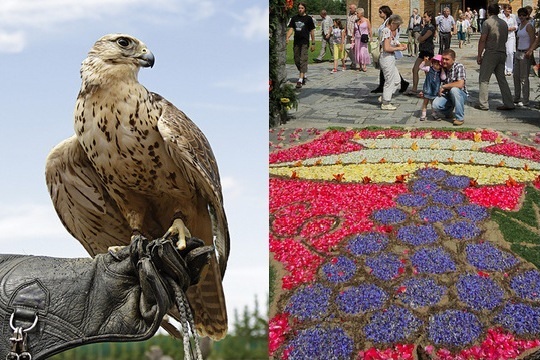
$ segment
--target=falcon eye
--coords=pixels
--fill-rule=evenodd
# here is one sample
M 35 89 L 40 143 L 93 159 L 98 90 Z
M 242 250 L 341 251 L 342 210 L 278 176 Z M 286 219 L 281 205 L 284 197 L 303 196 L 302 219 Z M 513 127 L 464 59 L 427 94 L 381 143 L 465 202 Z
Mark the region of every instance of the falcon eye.
M 130 40 L 126 38 L 122 37 L 118 39 L 117 40 L 117 44 L 121 46 L 122 47 L 128 47 L 130 44 Z

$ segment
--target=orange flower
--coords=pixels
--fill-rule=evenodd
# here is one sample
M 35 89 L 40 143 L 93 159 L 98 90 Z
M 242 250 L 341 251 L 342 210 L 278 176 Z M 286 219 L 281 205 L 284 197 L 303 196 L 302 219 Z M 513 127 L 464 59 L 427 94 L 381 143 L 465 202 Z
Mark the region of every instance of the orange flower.
M 472 187 L 478 187 L 478 184 L 476 180 L 475 179 L 471 179 L 469 183 L 469 186 Z
M 438 161 L 436 160 L 432 160 L 430 163 L 430 165 L 434 166 L 438 165 Z
M 341 173 L 339 174 L 333 174 L 334 180 L 338 182 L 340 182 L 344 180 L 345 179 L 344 174 L 345 173 Z
M 366 176 L 362 178 L 362 182 L 365 184 L 371 183 L 372 182 L 371 178 L 370 178 L 367 176 Z
M 482 134 L 480 133 L 474 133 L 474 142 L 481 142 L 482 140 Z
M 293 166 L 297 167 L 301 167 L 302 165 L 302 161 L 297 161 Z
M 497 164 L 499 165 L 497 166 L 501 167 L 505 166 L 505 161 L 503 160 Z
M 413 161 L 410 157 L 407 162 L 409 163 L 407 164 L 411 164 L 414 163 L 414 159 Z
M 319 166 L 320 165 L 322 164 L 322 160 L 320 159 L 318 159 L 315 163 L 315 165 Z
M 451 157 L 447 159 L 449 163 L 454 163 L 455 162 L 453 158 Z
M 518 181 L 517 183 L 510 175 L 507 181 L 506 179 L 506 186 L 509 187 L 517 186 L 518 185 Z
M 367 162 L 367 159 L 365 158 L 359 163 L 364 164 L 368 163 Z
M 396 176 L 395 184 L 396 183 L 404 183 L 408 174 L 404 174 Z
M 379 163 L 386 163 L 387 161 L 383 158 L 382 157 L 379 161 Z
M 342 160 L 341 159 L 337 159 L 335 163 L 337 165 L 341 165 L 342 164 Z
M 291 179 L 297 179 L 299 177 L 296 171 L 293 170 L 291 175 Z
M 528 164 L 524 164 L 523 170 L 524 168 L 525 171 L 529 171 L 530 168 L 529 168 Z

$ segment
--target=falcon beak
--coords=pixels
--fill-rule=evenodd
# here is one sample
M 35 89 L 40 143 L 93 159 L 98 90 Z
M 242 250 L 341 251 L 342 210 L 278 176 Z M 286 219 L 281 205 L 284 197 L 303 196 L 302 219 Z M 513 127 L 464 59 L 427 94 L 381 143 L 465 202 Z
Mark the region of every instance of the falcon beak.
M 155 62 L 155 58 L 151 51 L 145 48 L 143 50 L 142 56 L 141 54 L 138 58 L 139 60 L 139 64 L 143 67 L 153 67 L 153 66 Z

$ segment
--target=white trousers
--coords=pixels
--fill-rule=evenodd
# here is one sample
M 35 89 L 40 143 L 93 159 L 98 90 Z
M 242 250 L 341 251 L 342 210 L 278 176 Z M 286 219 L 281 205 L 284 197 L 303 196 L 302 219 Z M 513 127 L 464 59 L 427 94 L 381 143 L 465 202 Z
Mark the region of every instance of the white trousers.
M 393 94 L 400 86 L 401 81 L 399 72 L 396 66 L 396 60 L 394 54 L 390 53 L 382 52 L 379 61 L 381 70 L 382 70 L 385 81 L 383 89 L 382 99 L 384 104 L 390 103 Z

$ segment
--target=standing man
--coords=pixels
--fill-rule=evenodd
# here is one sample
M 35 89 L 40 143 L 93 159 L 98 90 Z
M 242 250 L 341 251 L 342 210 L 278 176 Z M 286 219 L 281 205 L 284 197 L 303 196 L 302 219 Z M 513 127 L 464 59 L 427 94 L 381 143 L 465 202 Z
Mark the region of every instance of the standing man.
M 418 13 L 418 9 L 414 8 L 409 20 L 408 29 L 408 55 L 409 57 L 417 55 L 418 51 L 418 40 L 420 33 L 422 29 L 421 22 L 422 24 L 422 17 Z
M 503 5 L 503 12 L 498 16 L 505 21 L 508 27 L 508 38 L 506 44 L 506 54 L 505 71 L 505 75 L 509 76 L 513 76 L 513 70 L 514 58 L 516 46 L 516 36 L 515 32 L 518 26 L 516 18 L 512 12 L 512 6 L 507 4 Z
M 299 72 L 299 78 L 296 84 L 296 88 L 301 88 L 306 82 L 306 76 L 308 64 L 308 55 L 309 39 L 311 36 L 312 44 L 310 49 L 313 53 L 315 49 L 315 25 L 312 17 L 306 14 L 306 4 L 301 1 L 298 5 L 298 14 L 292 17 L 288 25 L 289 28 L 286 35 L 286 41 L 288 44 L 290 36 L 294 33 L 294 41 L 293 45 L 294 53 L 294 58 L 295 64 Z
M 442 16 L 437 18 L 437 28 L 439 31 L 439 54 L 443 54 L 443 51 L 450 48 L 451 39 L 452 35 L 456 33 L 456 26 L 454 18 L 450 14 L 450 7 L 444 7 Z
M 314 59 L 314 61 L 319 63 L 322 62 L 324 57 L 326 53 L 326 47 L 328 46 L 331 55 L 333 60 L 333 46 L 330 41 L 332 33 L 333 21 L 330 16 L 327 15 L 327 11 L 323 9 L 320 13 L 322 19 L 321 24 L 321 34 L 322 38 L 321 45 L 321 50 L 317 58 Z
M 506 44 L 508 36 L 508 27 L 505 21 L 498 17 L 499 11 L 499 5 L 495 4 L 490 4 L 487 9 L 488 17 L 483 24 L 478 46 L 477 62 L 480 66 L 479 75 L 479 102 L 474 108 L 485 111 L 489 110 L 488 99 L 488 88 L 491 75 L 495 74 L 499 86 L 503 101 L 503 105 L 496 108 L 499 110 L 514 110 L 514 106 L 511 92 L 505 76 Z
M 482 27 L 484 22 L 486 18 L 486 10 L 482 7 L 481 7 L 478 12 L 478 27 L 480 32 L 482 31 Z
M 358 18 L 356 13 L 357 7 L 355 4 L 349 4 L 349 13 L 347 17 L 346 36 L 346 43 L 345 48 L 348 53 L 349 58 L 351 61 L 351 69 L 356 69 L 355 54 L 352 43 L 354 39 L 354 26 Z
M 432 101 L 432 107 L 435 112 L 440 112 L 448 118 L 454 110 L 455 115 L 453 122 L 453 126 L 460 126 L 464 124 L 464 107 L 468 94 L 466 88 L 466 73 L 464 65 L 455 61 L 456 53 L 451 49 L 445 49 L 442 54 L 442 66 L 447 78 L 441 82 L 441 87 L 439 91 L 439 95 Z M 439 118 L 439 115 L 434 115 L 434 117 Z

